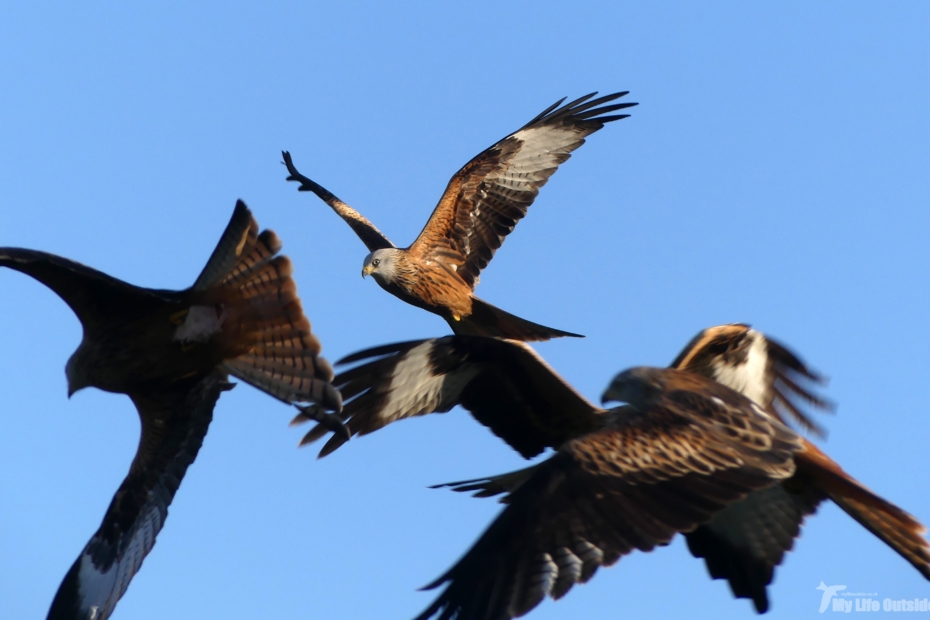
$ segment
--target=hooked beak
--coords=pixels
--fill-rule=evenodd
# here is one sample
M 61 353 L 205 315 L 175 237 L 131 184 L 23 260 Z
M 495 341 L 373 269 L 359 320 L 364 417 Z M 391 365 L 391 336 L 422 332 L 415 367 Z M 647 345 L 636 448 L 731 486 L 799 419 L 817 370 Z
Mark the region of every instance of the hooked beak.
M 363 278 L 371 274 L 374 270 L 374 266 L 373 268 L 370 264 L 363 267 L 362 274 Z
M 616 402 L 623 401 L 621 395 L 617 389 L 616 390 L 612 384 L 603 393 L 601 397 L 601 404 L 604 405 L 611 402 Z

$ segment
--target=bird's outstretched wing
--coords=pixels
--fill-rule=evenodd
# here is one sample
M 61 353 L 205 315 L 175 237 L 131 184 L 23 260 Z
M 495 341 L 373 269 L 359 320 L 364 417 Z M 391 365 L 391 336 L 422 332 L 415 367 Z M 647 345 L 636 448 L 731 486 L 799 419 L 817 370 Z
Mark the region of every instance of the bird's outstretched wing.
M 608 113 L 637 105 L 633 103 L 604 105 L 627 94 L 623 92 L 593 99 L 595 92 L 559 107 L 564 99 L 549 107 L 519 130 L 477 155 L 453 176 L 433 213 L 409 251 L 414 258 L 439 261 L 452 267 L 469 286 L 474 288 L 482 271 L 519 220 L 523 218 L 541 188 L 572 152 L 583 144 L 585 137 L 602 128 L 605 123 L 627 117 L 626 113 L 612 116 Z
M 690 371 L 715 380 L 741 393 L 777 416 L 784 422 L 793 421 L 805 430 L 821 437 L 827 433 L 804 409 L 806 405 L 825 412 L 832 412 L 835 405 L 815 392 L 819 386 L 826 383 L 826 378 L 812 369 L 787 347 L 744 324 L 730 324 L 708 328 L 698 333 L 672 363 L 671 367 Z
M 300 182 L 299 191 L 311 191 L 332 208 L 351 228 L 370 251 L 396 247 L 379 229 L 352 207 L 342 201 L 330 192 L 298 171 L 294 165 L 291 155 L 287 150 L 282 152 L 284 164 L 287 168 L 289 175 L 286 180 Z
M 173 297 L 173 292 L 139 288 L 72 260 L 44 252 L 19 248 L 0 248 L 0 265 L 29 275 L 49 288 L 67 303 L 85 328 L 93 329 L 97 323 L 104 322 L 122 314 L 123 309 L 117 302 L 122 299 L 135 299 L 143 295 Z M 104 299 L 108 303 L 99 303 Z
M 677 532 L 686 532 L 709 520 L 718 511 L 749 493 L 793 474 L 793 453 L 799 446 L 797 435 L 744 400 L 721 399 L 719 391 L 706 394 L 687 390 L 671 394 L 662 406 L 636 409 L 624 406 L 610 413 L 611 426 L 566 443 L 556 456 L 538 467 L 510 496 L 508 506 L 460 561 L 427 588 L 447 587 L 417 619 L 506 619 L 526 614 L 547 595 L 557 599 L 566 594 L 574 584 L 586 582 L 600 566 L 608 566 L 635 549 L 646 551 L 669 543 Z
M 101 525 L 67 573 L 51 605 L 48 620 L 104 620 L 109 617 L 150 550 L 167 517 L 168 509 L 188 467 L 195 459 L 211 422 L 214 407 L 221 393 L 231 388 L 224 373 L 216 372 L 190 385 L 151 394 L 131 394 L 142 421 L 142 434 L 138 450 L 127 476 L 113 498 Z
M 472 336 L 451 336 L 443 338 L 394 344 L 362 351 L 343 359 L 339 363 L 365 362 L 338 375 L 333 382 L 346 400 L 342 414 L 351 434 L 367 434 L 400 419 L 449 410 L 461 404 L 478 420 L 528 459 L 549 447 L 557 447 L 570 438 L 600 427 L 603 410 L 583 398 L 545 363 L 530 347 L 520 342 Z M 320 452 L 322 457 L 344 444 L 346 438 L 334 435 Z M 326 435 L 328 428 L 316 427 L 305 436 L 302 445 Z M 300 414 L 294 421 L 305 421 Z

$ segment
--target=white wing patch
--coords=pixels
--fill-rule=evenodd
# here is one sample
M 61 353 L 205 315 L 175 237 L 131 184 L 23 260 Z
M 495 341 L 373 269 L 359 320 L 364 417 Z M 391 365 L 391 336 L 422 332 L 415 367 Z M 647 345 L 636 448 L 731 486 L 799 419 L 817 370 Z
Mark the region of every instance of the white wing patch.
M 148 494 L 148 507 L 133 526 L 128 542 L 124 542 L 125 534 L 117 543 L 117 557 L 107 571 L 103 571 L 95 565 L 92 552 L 85 549 L 80 559 L 78 578 L 79 605 L 91 620 L 104 620 L 112 614 L 117 603 L 125 593 L 132 579 L 141 567 L 143 560 L 153 548 L 156 536 L 162 528 L 167 514 L 167 509 L 162 502 L 162 498 L 156 497 L 158 487 Z M 126 548 L 120 552 L 119 547 L 124 544 Z M 92 540 L 88 547 L 92 547 L 96 541 Z
M 752 338 L 752 343 L 747 352 L 747 360 L 741 364 L 733 365 L 719 361 L 714 364 L 714 379 L 720 383 L 742 394 L 763 407 L 771 400 L 772 378 L 770 378 L 768 349 L 764 336 L 756 330 L 749 330 L 746 336 Z
M 95 567 L 89 554 L 85 552 L 81 557 L 78 575 L 78 589 L 80 600 L 80 607 L 91 620 L 100 620 L 109 615 L 108 604 L 116 579 L 116 572 L 112 566 L 110 572 L 101 572 Z
M 387 400 L 378 413 L 378 417 L 386 424 L 401 418 L 436 412 L 447 411 L 456 403 L 462 390 L 481 370 L 476 364 L 461 365 L 456 372 L 440 375 L 436 375 L 430 360 L 432 351 L 435 345 L 434 341 L 427 341 L 411 349 L 404 354 L 393 370 Z
M 177 328 L 173 340 L 184 343 L 204 343 L 221 331 L 221 327 L 227 315 L 225 308 L 221 306 L 219 313 L 216 307 L 212 306 L 195 305 L 191 307 L 183 323 Z

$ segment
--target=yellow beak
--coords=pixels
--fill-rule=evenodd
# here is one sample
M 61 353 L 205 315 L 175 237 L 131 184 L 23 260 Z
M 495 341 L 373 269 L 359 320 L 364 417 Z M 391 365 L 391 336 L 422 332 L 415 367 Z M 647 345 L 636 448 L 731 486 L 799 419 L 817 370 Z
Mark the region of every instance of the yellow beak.
M 370 274 L 374 271 L 374 267 L 369 264 L 364 267 L 362 271 L 362 276 L 363 278 Z

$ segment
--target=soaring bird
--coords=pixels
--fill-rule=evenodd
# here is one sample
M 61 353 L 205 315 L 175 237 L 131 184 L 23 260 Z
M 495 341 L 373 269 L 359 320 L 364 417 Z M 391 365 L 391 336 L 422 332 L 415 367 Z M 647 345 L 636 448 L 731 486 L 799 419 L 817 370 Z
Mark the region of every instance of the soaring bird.
M 290 260 L 277 254 L 282 245 L 272 230 L 261 231 L 245 204 L 240 201 L 215 251 L 192 287 L 181 291 L 156 290 L 134 286 L 70 260 L 42 252 L 16 248 L 0 248 L 0 265 L 27 274 L 49 287 L 71 307 L 83 326 L 83 340 L 66 365 L 69 395 L 88 387 L 129 395 L 138 412 L 142 429 L 137 453 L 102 522 L 62 581 L 48 614 L 50 620 L 103 620 L 109 617 L 153 546 L 167 516 L 168 508 L 188 467 L 197 456 L 221 393 L 234 387 L 227 379 L 229 373 L 287 403 L 315 403 L 314 416 L 338 433 L 342 425 L 324 411 L 341 409 L 341 396 L 331 383 L 332 367 L 319 355 L 321 347 L 305 317 L 291 275 Z
M 372 432 L 398 419 L 448 410 L 459 404 L 526 458 L 535 456 L 549 446 L 563 452 L 571 442 L 584 441 L 611 424 L 626 408 L 607 410 L 588 402 L 548 366 L 528 345 L 491 338 L 457 336 L 383 346 L 354 354 L 342 362 L 363 362 L 334 378 L 347 402 L 341 414 L 351 434 Z M 793 454 L 795 473 L 781 482 L 770 484 L 734 501 L 694 528 L 683 530 L 693 555 L 705 558 L 711 577 L 727 579 L 735 596 L 751 599 L 760 613 L 768 609 L 766 587 L 800 531 L 801 522 L 826 498 L 833 501 L 930 579 L 930 547 L 922 535 L 924 527 L 913 517 L 860 484 L 807 439 L 798 436 L 800 449 Z M 806 404 L 824 410 L 832 405 L 816 393 L 816 385 L 824 380 L 786 347 L 747 326 L 736 324 L 712 327 L 699 333 L 676 358 L 671 367 L 710 379 L 749 398 L 774 419 L 823 433 L 804 410 Z M 516 492 L 550 465 L 545 463 L 507 474 L 443 485 L 483 497 Z M 334 435 L 323 448 L 321 456 L 335 450 L 346 441 Z M 329 432 L 318 424 L 304 439 L 305 444 Z M 655 439 L 657 459 L 675 459 L 676 454 L 661 452 L 662 440 Z M 617 387 L 606 391 L 606 398 L 621 399 Z M 533 491 L 519 496 L 532 504 Z M 488 566 L 500 559 L 488 552 Z M 480 543 L 468 555 L 474 562 Z M 524 531 L 533 531 L 534 524 L 526 522 Z M 513 504 L 516 494 L 501 500 Z M 465 597 L 464 590 L 452 589 Z
M 612 115 L 608 113 L 638 105 L 634 103 L 606 104 L 629 93 L 621 92 L 594 99 L 595 92 L 563 105 L 563 99 L 550 106 L 524 126 L 477 155 L 453 176 L 439 202 L 417 239 L 408 248 L 398 248 L 361 214 L 315 182 L 298 172 L 288 151 L 282 154 L 289 173 L 287 180 L 300 182 L 299 191 L 312 191 L 345 220 L 370 251 L 364 261 L 362 276 L 371 275 L 382 288 L 404 301 L 445 318 L 455 334 L 481 335 L 531 341 L 578 335 L 536 324 L 510 314 L 474 296 L 480 273 L 535 199 L 540 189 L 571 153 L 585 142 L 585 137 L 601 129 L 605 123 L 624 118 L 627 114 Z

